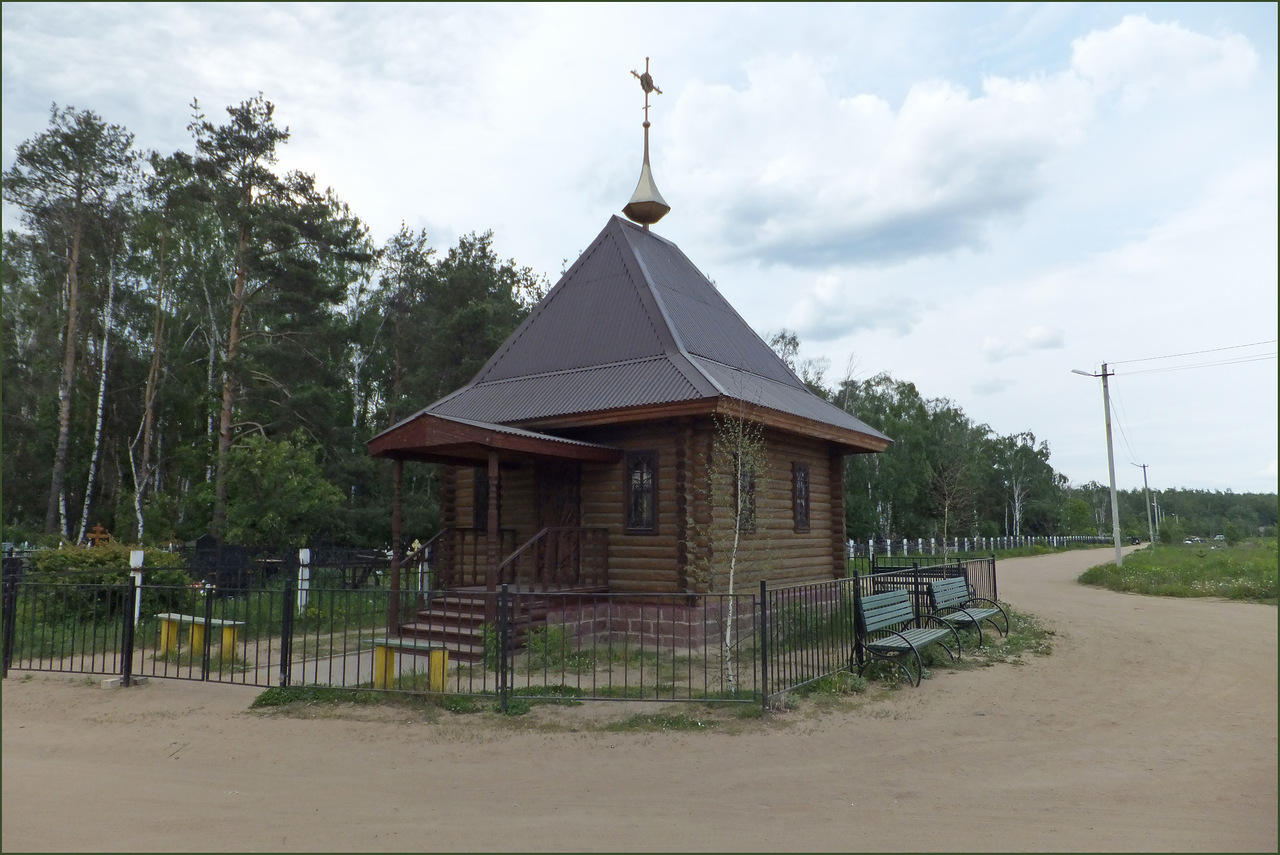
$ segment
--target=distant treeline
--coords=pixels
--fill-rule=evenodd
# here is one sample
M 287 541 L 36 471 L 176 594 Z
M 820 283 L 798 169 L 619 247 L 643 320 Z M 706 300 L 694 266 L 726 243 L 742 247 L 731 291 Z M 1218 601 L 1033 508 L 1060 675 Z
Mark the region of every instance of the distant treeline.
M 48 129 L 19 145 L 14 166 L 3 174 L 3 197 L 22 210 L 22 230 L 5 233 L 3 255 L 3 539 L 80 541 L 99 523 L 119 540 L 152 544 L 193 539 L 207 532 L 241 544 L 385 546 L 391 538 L 389 468 L 364 454 L 368 438 L 468 381 L 546 291 L 547 279 L 494 253 L 491 233 L 468 234 L 444 252 L 406 226 L 380 243 L 332 188 L 321 189 L 313 175 L 279 170 L 276 157 L 290 134 L 275 123 L 273 105 L 260 95 L 228 109 L 220 123 L 192 103 L 191 148 L 166 154 L 136 148 L 133 135 L 88 110 L 52 107 Z M 950 400 L 923 400 L 913 385 L 884 375 L 825 386 L 823 361 L 795 361 L 799 341 L 784 329 L 770 342 L 814 390 L 896 440 L 888 453 L 849 458 L 846 481 L 849 537 L 934 537 L 1096 533 L 1110 528 L 1105 489 L 1071 486 L 1049 463 L 1049 446 L 1029 431 L 1005 437 L 974 423 Z M 1230 524 L 1247 533 L 1276 523 L 1276 497 L 1179 491 L 1161 493 L 1166 519 L 1204 537 Z M 429 537 L 438 525 L 434 469 L 418 466 L 405 468 L 405 530 L 409 539 Z M 1121 497 L 1123 528 L 1146 531 L 1140 494 Z

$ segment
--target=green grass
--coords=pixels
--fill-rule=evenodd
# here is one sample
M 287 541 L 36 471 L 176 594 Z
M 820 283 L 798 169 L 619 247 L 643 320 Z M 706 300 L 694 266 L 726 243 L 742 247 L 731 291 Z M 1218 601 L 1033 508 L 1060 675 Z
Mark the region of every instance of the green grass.
M 1252 540 L 1229 546 L 1218 544 L 1187 544 L 1155 546 L 1136 551 L 1125 557 L 1122 568 L 1110 563 L 1091 568 L 1078 578 L 1082 584 L 1104 587 L 1110 590 L 1160 596 L 1185 597 L 1216 597 L 1275 605 L 1277 601 L 1277 539 Z
M 644 731 L 691 731 L 702 730 L 716 726 L 717 722 L 713 719 L 690 716 L 682 713 L 655 713 L 653 714 L 635 714 L 617 722 L 611 723 L 604 728 L 612 732 L 639 730 Z

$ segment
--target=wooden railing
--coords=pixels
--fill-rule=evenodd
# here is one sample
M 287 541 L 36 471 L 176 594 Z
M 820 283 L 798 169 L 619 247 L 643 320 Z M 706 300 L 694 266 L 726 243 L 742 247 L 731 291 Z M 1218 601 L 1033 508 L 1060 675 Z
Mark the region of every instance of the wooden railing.
M 498 567 L 498 584 L 511 584 L 520 592 L 578 589 L 608 589 L 608 530 L 599 528 L 545 527 L 519 548 L 507 556 Z
M 407 584 L 412 587 L 417 580 L 417 590 L 424 592 L 431 590 L 485 585 L 488 558 L 487 547 L 487 532 L 478 529 L 446 527 L 404 559 L 403 566 Z M 516 530 L 503 528 L 499 532 L 499 555 L 508 555 L 516 548 Z

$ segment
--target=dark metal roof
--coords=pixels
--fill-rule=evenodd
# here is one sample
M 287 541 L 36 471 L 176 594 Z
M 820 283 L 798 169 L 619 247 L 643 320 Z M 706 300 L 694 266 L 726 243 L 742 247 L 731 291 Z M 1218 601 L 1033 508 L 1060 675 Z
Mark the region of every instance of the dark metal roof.
M 889 438 L 811 393 L 674 244 L 615 215 L 554 287 L 468 384 L 420 412 L 493 424 L 537 423 L 554 428 L 556 417 L 566 417 L 565 427 L 581 414 L 676 403 L 738 399 L 816 424 L 815 435 L 838 436 L 850 446 L 867 450 L 884 446 Z
M 367 444 L 371 456 L 469 465 L 484 464 L 492 451 L 497 454 L 501 462 L 508 462 L 540 458 L 571 459 L 613 462 L 620 458 L 622 452 L 618 448 L 545 434 L 510 426 L 452 417 L 421 411 L 380 434 Z

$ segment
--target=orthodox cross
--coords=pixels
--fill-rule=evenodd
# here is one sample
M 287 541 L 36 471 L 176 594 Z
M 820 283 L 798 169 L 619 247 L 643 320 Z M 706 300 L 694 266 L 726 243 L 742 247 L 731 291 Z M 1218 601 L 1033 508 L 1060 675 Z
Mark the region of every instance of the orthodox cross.
M 662 90 L 655 85 L 649 71 L 649 57 L 646 57 L 646 71 L 642 74 L 638 73 L 634 70 L 631 71 L 632 75 L 636 77 L 640 82 L 645 95 L 645 103 L 644 107 L 645 115 L 645 127 L 649 127 L 648 115 L 649 105 L 649 96 L 652 91 L 662 95 Z

